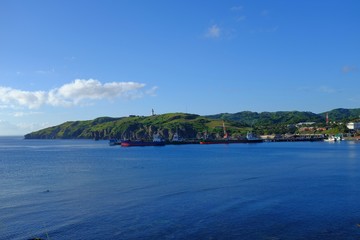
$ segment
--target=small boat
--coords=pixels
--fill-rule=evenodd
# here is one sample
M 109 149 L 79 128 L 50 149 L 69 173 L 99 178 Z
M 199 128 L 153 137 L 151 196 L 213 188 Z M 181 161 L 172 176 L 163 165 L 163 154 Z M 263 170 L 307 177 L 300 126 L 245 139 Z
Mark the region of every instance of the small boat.
M 343 140 L 341 135 L 336 135 L 334 136 L 333 135 L 329 136 L 326 140 L 325 138 L 324 141 L 333 142 L 338 142 Z
M 324 141 L 331 142 L 335 142 L 336 140 L 337 139 L 333 136 L 329 136 L 328 138 L 324 139 Z
M 170 141 L 166 141 L 166 144 L 173 145 L 179 145 L 190 144 L 194 144 L 199 143 L 198 141 L 190 140 L 186 140 L 180 136 L 178 136 L 180 135 L 176 132 L 173 136 L 171 140 Z
M 343 139 L 343 138 L 342 134 L 339 134 L 335 135 L 336 142 L 337 141 L 342 141 Z
M 256 137 L 252 132 L 248 132 L 246 136 L 247 143 L 258 143 L 263 142 L 263 139 Z
M 127 140 L 121 141 L 121 146 L 124 147 L 141 146 L 165 146 L 165 141 L 162 140 L 159 134 L 154 134 L 153 137 L 153 141 L 149 141 L 135 140 L 137 141 Z

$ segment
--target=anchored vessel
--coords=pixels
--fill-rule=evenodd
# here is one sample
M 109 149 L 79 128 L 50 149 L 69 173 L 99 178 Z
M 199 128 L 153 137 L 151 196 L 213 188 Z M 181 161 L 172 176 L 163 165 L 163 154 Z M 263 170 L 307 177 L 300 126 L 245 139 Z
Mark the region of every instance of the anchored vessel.
M 153 141 L 143 141 L 139 140 L 133 141 L 129 140 L 125 140 L 121 142 L 121 146 L 124 147 L 141 146 L 165 146 L 165 143 L 161 138 L 159 134 L 154 134 L 153 137 Z
M 334 142 L 338 142 L 343 140 L 342 137 L 342 135 L 336 134 L 338 135 L 333 136 L 335 135 L 328 136 L 327 140 L 326 138 L 325 141 Z
M 248 132 L 246 138 L 246 142 L 251 143 L 258 143 L 263 142 L 263 139 L 256 137 L 252 132 Z

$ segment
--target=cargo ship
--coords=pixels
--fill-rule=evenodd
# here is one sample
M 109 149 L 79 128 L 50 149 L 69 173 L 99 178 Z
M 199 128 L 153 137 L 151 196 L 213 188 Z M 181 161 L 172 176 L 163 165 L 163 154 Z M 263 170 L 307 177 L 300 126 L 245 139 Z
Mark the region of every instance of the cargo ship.
M 136 141 L 129 140 L 125 140 L 121 141 L 121 146 L 124 147 L 131 147 L 135 146 L 139 147 L 148 146 L 165 146 L 165 141 L 162 140 L 159 134 L 154 134 L 153 137 L 153 141 L 149 141 L 135 140 Z
M 264 141 L 264 140 L 255 136 L 252 132 L 248 132 L 246 136 L 246 143 L 260 143 Z

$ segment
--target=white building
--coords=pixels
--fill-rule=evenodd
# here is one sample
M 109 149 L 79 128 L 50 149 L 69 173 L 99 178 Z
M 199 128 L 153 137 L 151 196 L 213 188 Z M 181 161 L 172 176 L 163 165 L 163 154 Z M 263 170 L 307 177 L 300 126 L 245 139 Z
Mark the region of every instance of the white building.
M 347 128 L 351 130 L 359 130 L 360 128 L 360 122 L 350 122 L 347 124 Z
M 302 122 L 298 123 L 294 126 L 299 127 L 306 126 L 310 126 L 315 124 L 315 122 Z

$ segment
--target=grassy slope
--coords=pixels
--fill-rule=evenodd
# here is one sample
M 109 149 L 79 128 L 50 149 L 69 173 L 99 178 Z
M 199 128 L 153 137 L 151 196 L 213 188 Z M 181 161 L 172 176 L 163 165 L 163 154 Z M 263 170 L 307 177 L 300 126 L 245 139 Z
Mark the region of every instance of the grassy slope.
M 246 111 L 232 114 L 225 113 L 207 116 L 202 116 L 194 114 L 176 113 L 170 113 L 152 116 L 137 116 L 118 118 L 102 117 L 92 120 L 66 122 L 57 126 L 51 127 L 27 134 L 25 138 L 29 139 L 33 138 L 50 139 L 56 138 L 73 139 L 81 138 L 88 139 L 94 138 L 103 139 L 115 138 L 126 139 L 151 139 L 154 133 L 159 133 L 166 139 L 171 139 L 173 135 L 177 132 L 184 138 L 201 138 L 205 132 L 212 137 L 221 137 L 223 134 L 222 122 L 225 121 L 227 131 L 230 135 L 237 136 L 244 135 L 250 130 L 252 125 L 255 129 L 264 126 L 268 126 L 277 128 L 281 125 L 294 124 L 301 122 L 314 122 L 321 123 L 325 121 L 325 113 L 317 114 L 309 112 L 288 111 L 278 112 L 265 112 L 259 113 Z M 330 120 L 350 120 L 360 118 L 360 109 L 336 109 L 328 112 Z
M 72 139 L 83 138 L 88 139 L 92 138 L 107 139 L 111 138 L 132 139 L 151 139 L 154 133 L 160 133 L 166 139 L 171 139 L 173 135 L 177 132 L 184 138 L 200 138 L 205 131 L 211 135 L 222 134 L 222 120 L 216 119 L 209 119 L 195 114 L 173 113 L 145 117 L 141 116 L 118 118 L 107 118 L 109 117 L 98 118 L 94 120 L 82 121 L 66 122 L 57 126 L 47 128 L 25 135 L 25 138 L 30 139 L 34 138 L 49 139 L 57 138 Z M 233 133 L 240 132 L 239 124 L 232 122 L 226 122 L 227 130 Z

